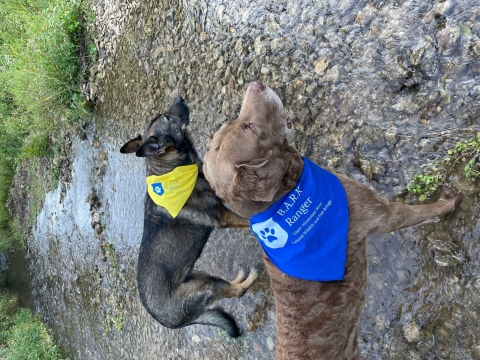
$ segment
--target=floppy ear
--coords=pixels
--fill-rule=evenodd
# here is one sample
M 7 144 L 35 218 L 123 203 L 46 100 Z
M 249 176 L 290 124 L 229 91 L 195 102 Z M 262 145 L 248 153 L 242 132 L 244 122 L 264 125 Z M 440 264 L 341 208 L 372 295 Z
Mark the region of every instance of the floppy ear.
M 130 140 L 121 147 L 120 152 L 126 154 L 136 152 L 139 148 L 141 144 L 142 140 L 142 136 L 140 135 L 139 135 L 135 138 Z
M 230 189 L 234 195 L 250 200 L 264 202 L 269 202 L 273 200 L 275 195 L 279 189 L 283 178 L 287 169 L 287 164 L 282 158 L 277 157 L 273 158 L 270 158 L 259 164 L 243 164 L 238 166 L 233 180 Z

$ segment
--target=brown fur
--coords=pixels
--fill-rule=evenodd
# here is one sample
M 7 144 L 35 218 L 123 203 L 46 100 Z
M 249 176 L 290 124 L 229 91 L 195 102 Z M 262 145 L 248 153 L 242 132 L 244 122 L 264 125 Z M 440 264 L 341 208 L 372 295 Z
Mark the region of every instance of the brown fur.
M 430 205 L 410 206 L 385 200 L 369 188 L 341 175 L 335 174 L 340 180 L 347 194 L 349 213 L 348 245 L 345 277 L 343 281 L 320 282 L 297 279 L 285 274 L 272 264 L 268 258 L 264 258 L 274 292 L 277 315 L 277 343 L 276 360 L 309 359 L 362 359 L 357 344 L 357 329 L 364 303 L 364 293 L 367 281 L 367 267 L 365 247 L 365 236 L 375 232 L 388 232 L 420 223 L 427 219 L 443 215 L 453 211 L 461 196 L 445 194 L 451 198 Z M 299 153 L 287 143 L 286 136 L 290 122 L 286 116 L 281 101 L 273 91 L 259 82 L 253 82 L 248 87 L 238 119 L 227 123 L 215 134 L 204 160 L 204 172 L 212 187 L 233 211 L 244 217 L 249 217 L 266 209 L 296 185 L 303 168 L 303 162 Z

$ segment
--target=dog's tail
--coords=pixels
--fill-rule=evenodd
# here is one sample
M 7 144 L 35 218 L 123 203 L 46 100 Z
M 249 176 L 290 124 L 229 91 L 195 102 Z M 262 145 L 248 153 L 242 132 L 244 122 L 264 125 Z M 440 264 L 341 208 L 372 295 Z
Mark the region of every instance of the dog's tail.
M 240 332 L 237 325 L 235 321 L 229 314 L 219 308 L 207 310 L 191 323 L 197 324 L 210 325 L 219 327 L 227 332 L 230 337 L 236 338 L 240 336 Z

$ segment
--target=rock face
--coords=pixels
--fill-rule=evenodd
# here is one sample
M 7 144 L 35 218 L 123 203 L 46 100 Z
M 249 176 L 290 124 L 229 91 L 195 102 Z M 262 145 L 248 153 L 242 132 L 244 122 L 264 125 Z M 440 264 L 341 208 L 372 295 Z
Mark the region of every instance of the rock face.
M 177 94 L 183 96 L 191 110 L 190 135 L 201 157 L 205 152 L 212 136 L 224 121 L 236 119 L 247 84 L 257 78 L 274 89 L 280 96 L 295 127 L 288 138 L 306 157 L 350 175 L 389 198 L 401 194 L 408 182 L 424 163 L 443 156 L 443 150 L 476 131 L 479 121 L 478 75 L 480 71 L 480 0 L 428 2 L 415 0 L 374 2 L 365 0 L 327 1 L 276 1 L 265 2 L 171 1 L 93 0 L 99 61 L 91 71 L 90 94 L 97 99 L 98 111 L 90 132 L 73 144 L 70 186 L 49 194 L 29 244 L 30 259 L 32 271 L 35 290 L 34 306 L 54 329 L 62 349 L 74 359 L 272 359 L 275 345 L 275 307 L 266 274 L 239 300 L 226 300 L 222 306 L 236 318 L 245 336 L 233 342 L 206 326 L 194 326 L 179 330 L 165 330 L 150 318 L 138 301 L 135 278 L 136 259 L 143 224 L 144 164 L 141 159 L 118 154 L 121 145 L 140 132 L 152 116 L 165 110 Z M 478 198 L 466 196 L 460 209 L 440 222 L 368 238 L 369 283 L 359 339 L 363 355 L 372 359 L 403 358 L 462 358 L 466 354 L 478 356 L 479 307 L 468 298 L 471 293 L 478 300 L 478 265 L 468 259 L 480 259 Z M 262 268 L 262 251 L 249 231 L 219 229 L 213 234 L 196 268 L 233 280 L 240 269 Z M 98 198 L 93 203 L 84 201 L 94 192 Z M 439 226 L 449 237 L 434 231 Z

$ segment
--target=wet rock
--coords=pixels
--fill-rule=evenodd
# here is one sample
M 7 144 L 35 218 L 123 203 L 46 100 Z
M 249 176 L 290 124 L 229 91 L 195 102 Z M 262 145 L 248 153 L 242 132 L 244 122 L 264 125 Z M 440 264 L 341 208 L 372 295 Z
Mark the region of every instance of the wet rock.
M 456 46 L 454 45 L 460 36 L 460 27 L 454 27 L 446 26 L 443 30 L 439 31 L 436 36 L 438 46 L 441 51 L 445 54 L 449 54 L 453 52 Z
M 273 340 L 270 336 L 268 337 L 267 338 L 267 346 L 270 351 L 273 351 L 274 349 L 274 345 L 275 345 Z
M 392 106 L 392 109 L 399 112 L 404 112 L 409 114 L 413 114 L 418 111 L 420 107 L 413 101 L 411 97 L 409 97 L 405 99 L 402 99 L 396 103 Z
M 98 209 L 101 207 L 101 203 L 99 200 L 99 198 L 95 190 L 93 189 L 91 193 L 88 196 L 86 200 L 87 204 L 88 202 L 90 206 L 90 211 L 92 211 L 94 209 Z
M 339 77 L 339 67 L 337 64 L 330 69 L 327 70 L 325 76 L 325 81 L 331 81 L 335 82 L 338 81 Z
M 473 100 L 475 100 L 478 96 L 480 92 L 480 85 L 475 86 L 469 93 L 468 96 Z
M 437 265 L 444 267 L 449 266 L 453 266 L 461 264 L 465 262 L 464 256 L 458 246 L 454 243 L 449 234 L 444 231 L 440 230 L 428 235 L 427 239 L 429 242 L 429 246 L 434 254 L 434 260 Z
M 418 342 L 416 346 L 420 354 L 421 355 L 425 354 L 428 352 L 434 347 L 435 343 L 434 337 L 433 336 L 431 337 L 425 338 Z
M 404 335 L 408 342 L 413 343 L 417 342 L 421 339 L 421 335 L 418 324 L 414 321 L 413 321 L 406 323 L 403 327 L 403 331 Z
M 421 76 L 427 79 L 433 77 L 438 68 L 438 61 L 436 58 L 436 49 L 433 40 L 430 38 L 426 39 L 422 39 L 419 44 L 412 48 L 409 60 L 409 64 L 416 69 L 420 69 L 421 74 L 417 74 L 417 76 Z
M 269 46 L 269 45 L 266 40 L 266 37 L 264 36 L 260 36 L 256 38 L 254 42 L 254 48 L 257 55 L 263 55 L 266 53 Z
M 107 166 L 107 164 L 106 163 L 102 163 L 99 167 L 96 173 L 97 178 L 98 177 L 102 177 L 105 173 Z
M 453 178 L 452 182 L 452 186 L 453 186 L 463 194 L 467 195 L 467 196 L 476 194 L 480 192 L 480 183 L 479 185 L 477 180 L 477 182 L 473 182 L 469 179 L 464 176 L 457 176 Z M 465 168 L 466 163 L 461 166 L 461 167 L 461 168 Z
M 410 88 L 419 83 L 421 77 L 417 70 L 409 65 L 401 56 L 397 56 L 395 59 L 385 65 L 380 74 L 388 83 L 394 93 L 398 92 L 403 88 Z
M 381 332 L 388 328 L 389 326 L 389 322 L 385 320 L 385 315 L 383 315 L 377 314 L 375 317 L 375 321 L 374 326 L 377 331 Z
M 314 64 L 315 67 L 314 70 L 318 75 L 324 72 L 324 71 L 327 67 L 329 64 L 329 63 L 326 56 L 322 56 L 321 58 L 320 56 Z
M 97 212 L 95 212 L 92 217 L 92 228 L 95 228 L 96 224 L 100 224 L 101 222 L 101 214 Z
M 374 179 L 378 176 L 380 176 L 384 174 L 386 169 L 385 168 L 384 163 L 374 158 L 364 158 L 359 160 L 360 164 L 360 167 L 364 175 L 369 179 Z

